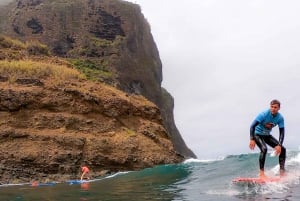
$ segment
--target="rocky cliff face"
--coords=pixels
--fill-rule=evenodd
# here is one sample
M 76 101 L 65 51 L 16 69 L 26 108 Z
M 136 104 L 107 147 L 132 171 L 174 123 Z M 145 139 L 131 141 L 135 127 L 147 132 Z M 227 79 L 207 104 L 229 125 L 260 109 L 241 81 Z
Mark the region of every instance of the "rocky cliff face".
M 48 45 L 52 53 L 60 57 L 67 58 L 91 79 L 107 83 L 120 89 L 129 94 L 139 94 L 144 96 L 158 106 L 162 115 L 162 120 L 168 134 L 172 140 L 178 153 L 186 157 L 195 157 L 191 150 L 187 148 L 175 125 L 173 118 L 173 98 L 161 88 L 162 75 L 161 64 L 158 51 L 152 37 L 149 25 L 143 16 L 140 9 L 137 5 L 123 1 L 115 0 L 102 0 L 102 1 L 90 0 L 17 0 L 1 11 L 0 18 L 0 31 L 13 37 L 24 41 L 37 40 Z
M 73 178 L 78 178 L 81 164 L 87 164 L 92 170 L 93 176 L 98 176 L 108 171 L 133 170 L 152 166 L 157 164 L 174 163 L 182 161 L 181 157 L 177 155 L 169 138 L 166 131 L 162 125 L 159 110 L 155 105 L 139 96 L 129 96 L 108 86 L 85 82 L 84 83 L 72 81 L 55 86 L 50 82 L 43 80 L 37 85 L 28 79 L 27 82 L 12 84 L 0 82 L 0 161 L 0 181 L 18 182 L 44 178 L 56 180 L 56 181 Z
M 41 181 L 52 180 L 59 181 L 74 178 L 79 178 L 80 165 L 85 164 L 91 168 L 93 177 L 99 176 L 105 173 L 123 170 L 134 170 L 161 164 L 182 162 L 183 157 L 177 154 L 165 128 L 163 124 L 159 108 L 154 104 L 140 95 L 128 94 L 106 84 L 87 80 L 83 74 L 74 69 L 73 65 L 67 60 L 50 56 L 43 44 L 31 43 L 22 43 L 0 35 L 0 183 L 16 183 L 37 180 Z

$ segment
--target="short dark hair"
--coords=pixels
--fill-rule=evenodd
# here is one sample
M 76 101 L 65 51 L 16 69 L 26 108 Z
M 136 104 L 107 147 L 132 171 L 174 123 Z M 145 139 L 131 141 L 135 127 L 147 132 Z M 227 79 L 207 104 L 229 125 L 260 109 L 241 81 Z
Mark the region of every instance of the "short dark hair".
M 280 101 L 279 101 L 276 99 L 275 99 L 271 101 L 270 104 L 271 105 L 278 104 L 280 108 L 280 103 L 281 105 Z

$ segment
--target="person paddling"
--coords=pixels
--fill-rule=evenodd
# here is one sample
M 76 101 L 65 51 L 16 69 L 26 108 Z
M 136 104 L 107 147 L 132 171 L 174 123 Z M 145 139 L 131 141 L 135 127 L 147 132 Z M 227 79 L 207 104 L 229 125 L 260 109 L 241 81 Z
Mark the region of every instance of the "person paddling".
M 86 166 L 81 166 L 82 175 L 81 176 L 81 181 L 84 180 L 82 179 L 86 177 L 87 179 L 91 179 L 87 176 L 89 176 L 89 168 Z
M 272 100 L 270 103 L 270 109 L 264 111 L 259 114 L 252 123 L 250 129 L 250 141 L 249 146 L 252 151 L 255 147 L 256 144 L 260 150 L 259 162 L 260 170 L 260 178 L 266 178 L 264 172 L 264 168 L 267 151 L 266 143 L 270 146 L 275 149 L 275 153 L 279 156 L 280 176 L 283 176 L 285 172 L 286 148 L 283 145 L 284 137 L 285 135 L 284 120 L 283 116 L 278 112 L 280 109 L 280 102 L 277 100 Z M 278 126 L 279 130 L 279 140 L 275 139 L 270 133 L 273 127 Z

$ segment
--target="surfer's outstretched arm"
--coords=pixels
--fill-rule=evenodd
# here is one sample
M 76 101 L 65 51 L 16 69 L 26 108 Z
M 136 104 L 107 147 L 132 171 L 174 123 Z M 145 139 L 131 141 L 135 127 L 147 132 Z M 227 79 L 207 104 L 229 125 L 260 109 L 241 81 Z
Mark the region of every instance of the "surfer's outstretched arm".
M 282 146 L 284 139 L 285 134 L 285 130 L 283 126 L 282 128 L 279 128 L 279 145 Z
M 254 149 L 256 144 L 254 138 L 255 127 L 260 123 L 256 120 L 254 120 L 250 127 L 250 141 L 249 146 L 252 151 Z

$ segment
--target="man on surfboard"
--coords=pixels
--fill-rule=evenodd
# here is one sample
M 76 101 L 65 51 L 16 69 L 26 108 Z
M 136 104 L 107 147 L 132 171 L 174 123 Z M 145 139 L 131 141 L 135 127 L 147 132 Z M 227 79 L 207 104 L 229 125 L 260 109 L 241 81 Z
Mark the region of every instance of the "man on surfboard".
M 88 174 L 89 176 L 89 168 L 86 166 L 81 166 L 82 175 L 81 176 L 81 181 L 86 177 L 88 179 L 89 179 Z
M 255 147 L 256 144 L 260 150 L 259 162 L 260 170 L 260 178 L 266 178 L 264 171 L 265 160 L 267 152 L 267 148 L 266 143 L 270 146 L 275 149 L 275 153 L 280 156 L 279 157 L 280 175 L 283 176 L 284 174 L 285 168 L 286 150 L 284 146 L 282 145 L 284 140 L 285 131 L 284 126 L 284 119 L 282 115 L 278 112 L 280 109 L 280 102 L 277 100 L 272 100 L 270 104 L 270 108 L 260 113 L 255 119 L 251 125 L 250 130 L 250 142 L 249 146 L 252 151 Z M 279 140 L 276 139 L 270 134 L 273 127 L 277 126 L 278 124 L 279 130 Z

